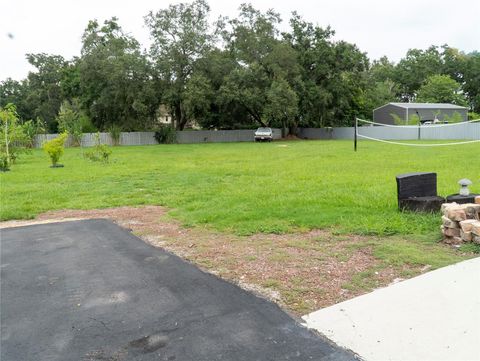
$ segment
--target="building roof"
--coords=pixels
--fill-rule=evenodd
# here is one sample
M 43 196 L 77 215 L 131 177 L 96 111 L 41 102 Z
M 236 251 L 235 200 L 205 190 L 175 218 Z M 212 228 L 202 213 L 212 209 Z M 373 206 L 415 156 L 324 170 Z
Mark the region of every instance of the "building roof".
M 444 109 L 468 109 L 465 107 L 459 106 L 454 104 L 444 103 L 399 103 L 391 102 L 390 105 L 392 105 L 404 108 L 411 109 Z

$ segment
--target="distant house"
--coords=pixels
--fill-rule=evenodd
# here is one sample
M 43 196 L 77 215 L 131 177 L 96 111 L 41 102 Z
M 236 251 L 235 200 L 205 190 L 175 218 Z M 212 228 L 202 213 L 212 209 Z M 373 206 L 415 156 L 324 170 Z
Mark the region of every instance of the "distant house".
M 379 123 L 394 125 L 418 124 L 419 120 L 421 123 L 430 122 L 449 122 L 468 121 L 468 108 L 452 104 L 436 103 L 389 103 L 373 110 L 373 121 Z

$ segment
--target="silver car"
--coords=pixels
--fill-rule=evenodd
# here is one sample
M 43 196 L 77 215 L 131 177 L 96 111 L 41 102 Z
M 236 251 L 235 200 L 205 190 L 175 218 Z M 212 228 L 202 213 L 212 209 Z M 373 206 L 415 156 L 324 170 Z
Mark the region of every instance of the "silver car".
M 273 132 L 271 128 L 267 127 L 261 127 L 257 129 L 254 134 L 254 140 L 257 141 L 267 141 L 271 142 L 273 139 Z

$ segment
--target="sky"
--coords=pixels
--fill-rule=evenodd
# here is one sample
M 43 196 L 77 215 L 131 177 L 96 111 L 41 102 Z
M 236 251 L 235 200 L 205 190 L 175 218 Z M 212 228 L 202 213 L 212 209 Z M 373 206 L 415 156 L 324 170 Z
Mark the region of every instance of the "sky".
M 431 45 L 440 45 L 447 44 L 468 53 L 475 50 L 480 50 L 480 25 L 478 21 L 480 12 L 480 0 L 340 0 L 318 1 L 306 0 L 250 0 L 254 7 L 263 11 L 272 8 L 281 14 L 283 21 L 282 30 L 288 30 L 288 20 L 292 11 L 296 10 L 304 19 L 322 27 L 330 26 L 336 31 L 335 40 L 344 40 L 355 44 L 373 60 L 385 55 L 392 61 L 398 62 L 410 48 L 425 49 Z M 150 42 L 148 30 L 144 24 L 144 16 L 150 11 L 157 11 L 179 1 L 151 0 L 122 1 L 117 0 L 0 0 L 2 12 L 0 23 L 0 81 L 10 77 L 17 80 L 25 78 L 32 69 L 25 58 L 25 54 L 42 52 L 50 54 L 57 54 L 69 59 L 80 54 L 81 44 L 81 36 L 89 20 L 96 19 L 100 21 L 116 16 L 124 30 L 132 35 L 147 49 Z M 240 4 L 248 1 L 209 0 L 212 22 L 220 15 L 234 17 L 238 14 L 238 8 Z

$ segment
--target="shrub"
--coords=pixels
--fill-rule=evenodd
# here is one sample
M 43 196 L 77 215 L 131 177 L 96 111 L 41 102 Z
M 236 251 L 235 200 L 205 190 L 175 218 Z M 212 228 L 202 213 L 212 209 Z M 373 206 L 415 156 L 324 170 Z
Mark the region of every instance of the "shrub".
M 37 119 L 35 120 L 29 120 L 23 123 L 22 127 L 25 135 L 26 141 L 26 146 L 29 148 L 33 148 L 35 141 L 36 136 L 39 134 L 45 133 L 45 128 L 44 124 L 41 119 L 37 117 Z
M 80 120 L 81 128 L 83 133 L 94 133 L 98 131 L 98 130 L 87 115 L 83 113 L 81 113 L 80 116 Z
M 463 118 L 460 113 L 459 113 L 455 111 L 451 116 L 449 116 L 446 114 L 445 113 L 444 119 L 446 122 L 451 123 L 457 123 L 462 121 L 463 119 Z
M 480 114 L 478 113 L 473 112 L 469 112 L 468 115 L 468 119 L 471 120 L 476 120 L 480 119 Z
M 63 131 L 60 135 L 53 139 L 44 143 L 43 148 L 50 158 L 51 159 L 52 167 L 59 167 L 58 161 L 64 152 L 64 146 L 66 141 L 68 137 L 68 133 Z
M 165 126 L 162 126 L 155 132 L 154 137 L 159 144 L 171 144 L 176 142 L 176 133 L 174 128 L 168 125 L 163 125 Z
M 9 164 L 9 162 L 6 154 L 2 152 L 1 154 L 0 152 L 0 171 L 5 172 L 9 170 L 10 169 Z
M 112 141 L 113 145 L 116 146 L 120 144 L 120 139 L 122 130 L 121 126 L 120 126 L 116 124 L 112 124 L 108 129 L 108 131 L 110 134 Z
M 109 162 L 109 158 L 112 152 L 108 146 L 104 144 L 101 143 L 100 139 L 100 135 L 98 132 L 95 136 L 95 146 L 90 150 L 85 153 L 84 156 L 88 159 L 92 161 L 99 162 L 107 163 Z
M 57 118 L 58 123 L 58 127 L 61 132 L 67 132 L 71 135 L 72 141 L 72 146 L 80 146 L 83 133 L 82 128 L 82 122 L 81 115 L 78 109 L 78 105 L 75 101 L 71 103 L 66 100 L 61 104 L 59 112 Z

